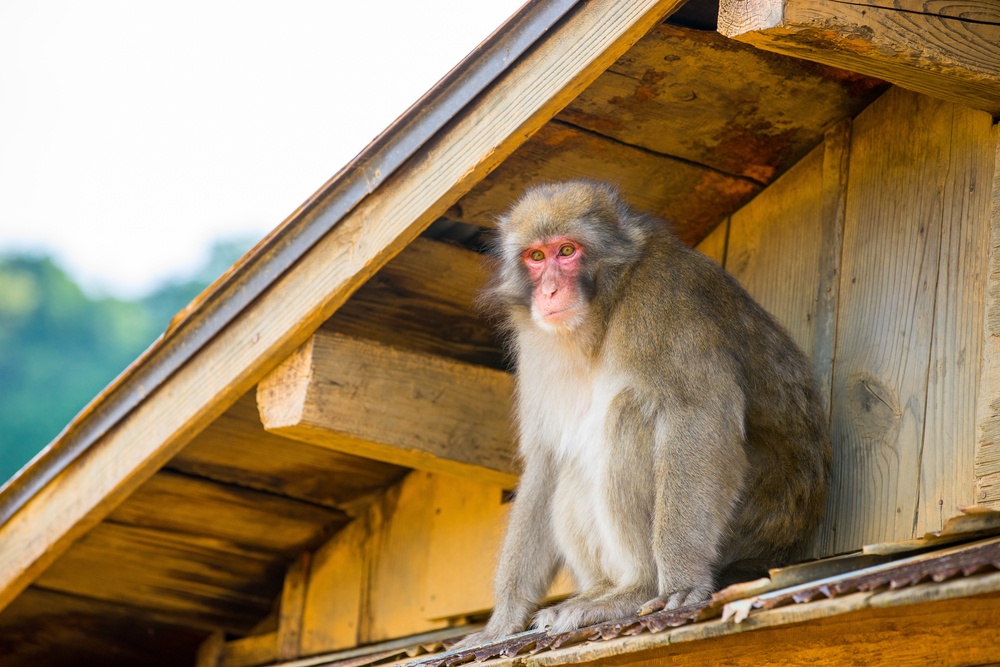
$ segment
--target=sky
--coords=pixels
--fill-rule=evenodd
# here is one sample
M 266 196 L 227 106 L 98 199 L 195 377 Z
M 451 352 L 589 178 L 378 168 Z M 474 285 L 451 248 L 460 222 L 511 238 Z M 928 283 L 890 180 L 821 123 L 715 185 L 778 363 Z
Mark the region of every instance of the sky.
M 280 223 L 426 91 L 520 7 L 524 0 L 271 1 L 181 0 L 165 3 L 125 1 L 0 0 L 0 253 L 29 252 L 52 254 L 90 293 L 134 298 L 165 279 L 189 273 L 202 263 L 213 240 L 227 238 L 259 239 Z

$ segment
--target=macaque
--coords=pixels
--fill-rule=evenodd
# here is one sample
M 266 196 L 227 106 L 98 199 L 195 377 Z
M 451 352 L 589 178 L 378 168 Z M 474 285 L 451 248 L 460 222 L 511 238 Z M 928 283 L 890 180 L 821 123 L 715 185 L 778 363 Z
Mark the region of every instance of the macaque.
M 562 632 L 630 615 L 680 607 L 706 600 L 731 571 L 787 563 L 808 541 L 824 510 L 831 456 L 827 422 L 808 361 L 787 334 L 734 279 L 708 258 L 678 242 L 665 221 L 633 211 L 610 185 L 579 181 L 533 187 L 500 221 L 496 248 L 501 264 L 483 299 L 501 314 L 516 357 L 516 407 L 522 472 L 495 576 L 495 609 L 484 630 L 465 639 L 465 647 L 521 631 L 533 617 L 533 626 Z M 535 613 L 559 567 L 567 564 L 579 594 Z

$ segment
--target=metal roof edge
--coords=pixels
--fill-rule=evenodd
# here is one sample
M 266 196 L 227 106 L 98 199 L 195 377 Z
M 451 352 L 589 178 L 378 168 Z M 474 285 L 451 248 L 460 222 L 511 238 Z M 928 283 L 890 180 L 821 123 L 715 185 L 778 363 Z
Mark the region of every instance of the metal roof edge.
M 81 411 L 53 441 L 0 488 L 0 525 L 4 524 L 31 499 L 137 407 L 312 248 L 314 244 L 413 155 L 561 20 L 581 0 L 530 0 L 456 66 L 292 214 L 175 317 L 164 333 Z

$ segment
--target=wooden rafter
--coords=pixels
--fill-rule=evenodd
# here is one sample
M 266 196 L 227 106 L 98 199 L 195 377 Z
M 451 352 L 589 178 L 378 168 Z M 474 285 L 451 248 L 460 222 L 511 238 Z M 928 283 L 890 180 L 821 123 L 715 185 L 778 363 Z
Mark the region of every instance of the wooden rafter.
M 725 35 L 767 50 L 786 54 L 882 78 L 905 88 L 1000 115 L 1000 6 L 993 0 L 964 0 L 960 3 L 936 0 L 738 0 L 721 0 L 718 30 Z

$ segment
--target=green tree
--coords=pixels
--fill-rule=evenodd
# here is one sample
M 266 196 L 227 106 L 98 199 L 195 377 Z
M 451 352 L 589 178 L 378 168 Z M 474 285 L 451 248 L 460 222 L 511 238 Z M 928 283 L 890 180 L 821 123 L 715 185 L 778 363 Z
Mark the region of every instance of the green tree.
M 206 285 L 220 275 L 250 244 L 244 240 L 216 243 L 206 264 L 193 277 L 167 282 L 139 300 L 126 300 L 89 296 L 49 257 L 24 255 L 0 257 L 0 482 L 9 478 L 49 442 L 90 400 L 149 345 L 163 331 L 173 315 L 193 299 Z

